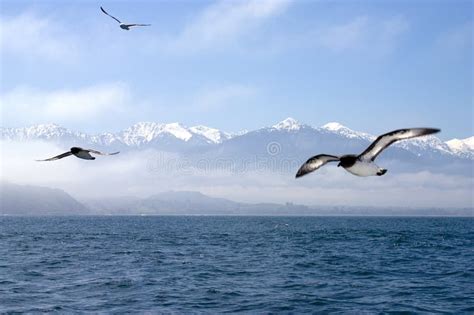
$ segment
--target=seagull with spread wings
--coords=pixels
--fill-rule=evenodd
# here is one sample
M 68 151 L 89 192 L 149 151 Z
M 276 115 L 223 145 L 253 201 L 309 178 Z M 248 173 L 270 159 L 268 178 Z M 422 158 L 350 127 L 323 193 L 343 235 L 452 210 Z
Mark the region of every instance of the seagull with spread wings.
M 89 149 L 85 149 L 78 147 L 72 147 L 69 151 L 54 157 L 42 160 L 36 160 L 39 161 L 52 161 L 60 159 L 73 155 L 79 158 L 89 160 L 95 160 L 95 157 L 91 156 L 90 152 L 91 153 L 99 155 L 115 155 L 119 153 L 119 152 L 108 153 L 104 153 L 99 151 Z
M 382 151 L 395 142 L 402 140 L 433 134 L 439 132 L 441 129 L 429 128 L 409 128 L 407 129 L 401 129 L 389 132 L 378 137 L 365 151 L 358 155 L 347 155 L 337 156 L 324 154 L 320 154 L 312 157 L 301 166 L 296 175 L 296 178 L 301 177 L 318 169 L 322 166 L 329 162 L 339 162 L 338 167 L 341 166 L 346 170 L 354 175 L 365 177 L 366 176 L 383 176 L 388 170 L 379 167 L 374 162 L 375 159 Z
M 129 27 L 142 26 L 149 26 L 152 24 L 130 24 L 122 23 L 120 20 L 106 12 L 103 8 L 104 7 L 100 7 L 101 11 L 105 14 L 112 18 L 119 23 L 120 28 L 125 29 L 123 30 L 128 30 L 131 28 Z

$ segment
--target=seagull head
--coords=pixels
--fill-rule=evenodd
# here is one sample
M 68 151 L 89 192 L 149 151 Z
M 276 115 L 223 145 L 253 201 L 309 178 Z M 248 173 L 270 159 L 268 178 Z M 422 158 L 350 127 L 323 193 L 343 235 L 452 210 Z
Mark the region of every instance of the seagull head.
M 80 152 L 81 150 L 82 152 L 82 148 L 78 147 L 72 147 L 70 150 L 71 153 L 76 154 Z

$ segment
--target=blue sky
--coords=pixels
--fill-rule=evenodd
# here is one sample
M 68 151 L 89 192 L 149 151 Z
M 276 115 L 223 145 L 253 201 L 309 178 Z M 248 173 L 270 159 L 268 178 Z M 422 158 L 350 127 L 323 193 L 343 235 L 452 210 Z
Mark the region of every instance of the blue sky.
M 118 131 L 138 121 L 179 122 L 189 126 L 201 124 L 229 131 L 257 128 L 275 123 L 289 116 L 316 127 L 335 120 L 354 129 L 375 134 L 401 127 L 429 126 L 442 128 L 441 139 L 465 138 L 473 135 L 473 6 L 471 1 L 293 1 L 286 0 L 236 1 L 16 1 L 2 0 L 0 18 L 2 127 L 13 127 L 52 122 L 74 129 L 89 132 Z M 116 22 L 100 12 L 100 4 L 113 15 L 127 22 L 152 23 L 151 27 L 122 31 Z

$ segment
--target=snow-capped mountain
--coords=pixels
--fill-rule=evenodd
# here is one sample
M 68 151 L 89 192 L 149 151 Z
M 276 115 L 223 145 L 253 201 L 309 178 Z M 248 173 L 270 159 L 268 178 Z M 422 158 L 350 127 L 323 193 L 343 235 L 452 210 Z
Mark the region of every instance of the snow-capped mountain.
M 278 130 L 295 131 L 300 130 L 301 126 L 298 121 L 290 117 L 286 119 L 272 126 L 273 129 Z
M 229 151 L 229 156 L 238 152 L 245 152 L 253 154 L 264 152 L 268 143 L 276 142 L 289 152 L 295 155 L 302 156 L 309 154 L 314 154 L 322 150 L 335 154 L 357 152 L 364 149 L 376 137 L 367 133 L 353 130 L 336 122 L 331 122 L 319 127 L 314 127 L 300 123 L 292 118 L 287 118 L 279 123 L 253 131 L 247 131 L 232 135 L 217 129 L 200 125 L 191 127 L 187 127 L 178 123 L 171 123 L 165 124 L 153 122 L 143 122 L 137 123 L 119 132 L 113 133 L 109 132 L 93 135 L 70 130 L 54 124 L 44 124 L 21 128 L 0 128 L 0 136 L 1 140 L 20 141 L 27 141 L 36 140 L 49 141 L 66 146 L 79 145 L 87 145 L 108 148 L 132 149 L 143 148 L 153 148 L 169 151 L 180 152 L 187 149 L 204 148 L 210 153 L 215 148 L 219 148 L 219 155 Z M 415 156 L 433 156 L 440 155 L 473 160 L 474 156 L 474 137 L 461 140 L 455 139 L 443 142 L 434 135 L 400 142 L 392 146 L 400 150 L 401 155 L 409 153 Z
M 0 128 L 0 133 L 1 139 L 8 140 L 17 140 L 21 141 L 32 140 L 48 140 L 60 138 L 84 138 L 88 135 L 78 132 L 73 132 L 65 128 L 59 126 L 55 124 L 40 124 L 32 126 L 21 128 Z
M 445 142 L 433 135 L 402 141 L 394 144 L 395 147 L 400 147 L 415 153 L 420 154 L 420 151 L 428 151 L 454 155 L 468 157 L 474 157 L 474 137 L 461 140 L 455 139 Z M 319 128 L 321 130 L 325 130 L 339 134 L 352 139 L 362 139 L 370 141 L 374 141 L 376 137 L 367 133 L 355 131 L 344 126 L 336 122 L 332 122 L 326 124 Z
M 450 151 L 451 151 L 459 155 L 463 155 L 472 158 L 474 158 L 474 136 L 464 139 L 453 139 L 446 142 L 446 145 L 449 147 Z
M 453 155 L 457 155 L 457 153 L 452 151 L 448 145 L 435 136 L 430 135 L 428 136 L 422 137 L 399 142 L 395 144 L 398 147 L 400 147 L 416 153 L 420 154 L 421 151 L 425 152 L 430 151 L 434 153 L 441 153 Z
M 182 141 L 186 142 L 190 140 L 193 136 L 189 130 L 178 123 L 162 124 L 151 122 L 142 122 L 134 125 L 126 129 L 119 134 L 120 138 L 126 145 L 133 146 L 140 146 L 146 143 L 148 143 L 163 137 L 170 136 Z
M 190 132 L 204 137 L 209 141 L 207 142 L 217 144 L 222 143 L 222 142 L 231 138 L 231 134 L 212 128 L 200 125 L 189 128 Z
M 198 142 L 212 144 L 218 144 L 231 138 L 231 134 L 212 128 L 204 126 L 196 126 L 188 128 L 178 123 L 173 123 L 163 124 L 152 122 L 139 122 L 117 133 L 112 133 L 108 132 L 94 135 L 90 135 L 80 132 L 72 131 L 55 124 L 43 124 L 20 128 L 0 128 L 0 139 L 4 140 L 19 141 L 41 140 L 58 142 L 67 141 L 79 141 L 80 143 L 97 144 L 101 146 L 108 146 L 121 145 L 131 147 L 139 147 L 162 140 L 174 140 L 182 142 Z
M 333 133 L 341 135 L 350 139 L 360 139 L 372 141 L 376 138 L 375 137 L 369 134 L 362 132 L 358 132 L 348 128 L 348 127 L 342 125 L 342 124 L 335 122 L 330 122 L 320 127 L 319 130 L 325 132 Z

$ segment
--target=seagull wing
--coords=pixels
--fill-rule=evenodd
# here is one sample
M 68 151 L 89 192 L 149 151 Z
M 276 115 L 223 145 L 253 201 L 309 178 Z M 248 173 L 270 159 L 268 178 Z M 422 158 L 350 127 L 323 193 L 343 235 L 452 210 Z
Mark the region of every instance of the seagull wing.
M 359 159 L 365 160 L 369 160 L 374 161 L 377 156 L 386 148 L 393 143 L 400 140 L 408 139 L 431 134 L 436 133 L 440 131 L 440 129 L 430 128 L 409 128 L 405 129 L 401 129 L 390 132 L 380 136 L 362 153 L 359 155 Z
M 90 149 L 86 150 L 85 151 L 99 155 L 115 155 L 121 152 L 119 152 L 119 151 L 111 153 L 105 153 L 98 151 Z
M 100 6 L 101 11 L 105 14 L 117 21 L 118 23 L 122 23 L 122 22 L 113 16 L 109 14 L 101 7 Z
M 296 175 L 296 179 L 303 176 L 318 169 L 322 166 L 329 162 L 335 161 L 339 161 L 339 157 L 330 155 L 322 154 L 314 156 L 308 160 L 301 166 Z
M 140 26 L 151 26 L 151 24 L 125 24 L 125 26 L 129 27 Z
M 38 161 L 52 161 L 57 160 L 71 155 L 73 154 L 69 151 L 54 157 L 42 160 L 35 160 Z

